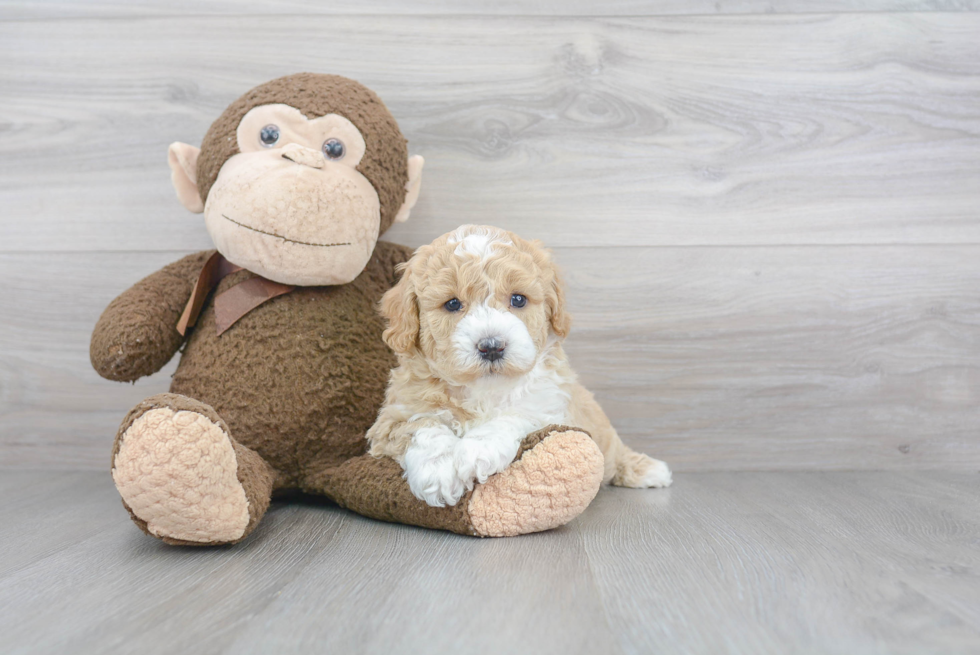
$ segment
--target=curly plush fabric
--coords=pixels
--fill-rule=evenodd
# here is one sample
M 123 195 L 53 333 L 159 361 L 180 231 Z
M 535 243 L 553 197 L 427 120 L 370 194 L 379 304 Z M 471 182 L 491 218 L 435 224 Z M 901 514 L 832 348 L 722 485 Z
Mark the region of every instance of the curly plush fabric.
M 202 268 L 214 250 L 190 255 L 169 265 L 138 282 L 111 302 L 101 316 L 94 330 L 90 345 L 90 361 L 99 375 L 109 380 L 131 382 L 158 371 L 172 358 L 184 341 L 175 328 Z
M 404 479 L 401 467 L 395 460 L 387 457 L 377 458 L 367 455 L 349 460 L 337 468 L 324 471 L 322 475 L 314 476 L 307 480 L 304 486 L 304 491 L 326 495 L 342 506 L 365 516 L 383 521 L 406 523 L 428 528 L 444 530 L 466 535 L 478 535 L 473 528 L 467 511 L 469 498 L 473 492 L 468 492 L 455 506 L 431 507 L 414 496 Z
M 272 467 L 288 476 L 297 487 L 307 474 L 337 465 L 366 451 L 364 435 L 377 416 L 394 358 L 381 339 L 383 323 L 375 308 L 382 293 L 393 284 L 394 265 L 411 254 L 408 248 L 380 241 L 371 260 L 360 276 L 350 284 L 331 287 L 302 287 L 262 304 L 237 321 L 230 329 L 218 336 L 213 301 L 206 304 L 189 336 L 170 391 L 207 403 L 223 418 L 235 440 L 260 454 Z M 246 270 L 226 276 L 214 291 L 214 296 L 254 275 Z
M 482 536 L 513 536 L 546 530 L 565 524 L 580 514 L 595 497 L 602 483 L 603 473 L 603 455 L 593 440 L 585 432 L 569 429 L 564 431 L 550 433 L 527 451 L 504 471 L 475 488 L 468 504 L 470 520 L 476 533 Z
M 236 543 L 252 531 L 267 510 L 275 482 L 275 472 L 255 453 L 231 439 L 227 425 L 210 406 L 187 397 L 166 393 L 147 398 L 129 412 L 119 429 L 112 451 L 112 476 L 132 519 L 145 532 L 173 545 L 206 545 L 220 543 Z
M 270 81 L 256 87 L 231 104 L 212 125 L 204 137 L 197 163 L 197 183 L 201 198 L 205 200 L 224 162 L 239 152 L 235 133 L 243 116 L 255 107 L 267 104 L 285 104 L 297 109 L 310 119 L 333 113 L 344 115 L 359 129 L 365 141 L 366 153 L 357 168 L 373 185 L 381 201 L 381 218 L 380 233 L 384 233 L 391 225 L 406 196 L 408 145 L 390 111 L 374 92 L 353 80 L 337 75 L 299 73 Z
M 392 458 L 364 456 L 353 459 L 308 481 L 306 490 L 327 495 L 343 506 L 368 517 L 391 522 L 399 522 L 455 532 L 459 534 L 484 537 L 511 536 L 550 529 L 568 522 L 581 513 L 594 498 L 602 482 L 604 458 L 593 440 L 585 432 L 563 426 L 550 426 L 524 437 L 514 463 L 507 469 L 463 495 L 456 505 L 448 507 L 431 507 L 414 496 L 403 480 L 401 467 Z
M 237 476 L 237 459 L 231 442 L 219 426 L 198 413 L 157 407 L 140 416 L 128 430 L 117 455 L 112 473 L 117 487 L 127 506 L 145 521 L 150 534 L 197 542 L 230 542 L 242 536 L 249 521 L 248 500 Z

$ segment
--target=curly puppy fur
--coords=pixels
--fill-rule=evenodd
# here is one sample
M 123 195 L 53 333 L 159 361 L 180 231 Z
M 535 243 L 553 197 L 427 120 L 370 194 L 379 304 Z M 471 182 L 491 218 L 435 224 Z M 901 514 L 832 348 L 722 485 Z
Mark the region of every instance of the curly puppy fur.
M 392 457 L 401 464 L 413 493 L 433 506 L 452 505 L 469 489 L 510 465 L 523 436 L 548 424 L 578 425 L 592 436 L 604 456 L 604 482 L 631 487 L 668 487 L 672 477 L 667 464 L 627 449 L 591 393 L 579 384 L 560 343 L 569 331 L 570 319 L 565 309 L 563 283 L 547 249 L 498 228 L 468 224 L 415 251 L 399 283 L 384 295 L 380 309 L 389 323 L 383 338 L 398 356 L 399 366 L 392 373 L 384 407 L 368 435 L 372 455 Z

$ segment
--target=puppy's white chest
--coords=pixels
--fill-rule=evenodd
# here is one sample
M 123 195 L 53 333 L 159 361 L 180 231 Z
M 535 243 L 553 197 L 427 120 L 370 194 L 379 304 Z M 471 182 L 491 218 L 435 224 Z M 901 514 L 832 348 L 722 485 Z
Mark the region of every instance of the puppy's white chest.
M 516 383 L 504 384 L 510 381 L 482 380 L 468 389 L 463 406 L 473 417 L 466 425 L 465 430 L 499 418 L 506 417 L 518 418 L 540 427 L 554 423 L 563 423 L 568 421 L 569 393 L 564 390 L 557 376 L 535 369 Z

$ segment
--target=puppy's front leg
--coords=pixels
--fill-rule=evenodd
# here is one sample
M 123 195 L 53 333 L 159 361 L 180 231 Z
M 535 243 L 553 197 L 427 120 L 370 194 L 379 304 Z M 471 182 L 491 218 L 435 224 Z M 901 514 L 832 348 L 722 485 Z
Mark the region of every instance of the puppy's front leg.
M 405 477 L 414 495 L 433 507 L 454 506 L 467 489 L 458 475 L 454 463 L 454 450 L 460 440 L 447 426 L 436 425 L 420 428 L 414 432 L 411 443 L 405 452 L 404 459 Z
M 476 482 L 485 483 L 490 476 L 506 469 L 516 456 L 520 443 L 527 434 L 542 427 L 529 421 L 515 417 L 499 417 L 470 430 L 456 444 L 454 455 L 455 468 L 458 476 L 465 484 L 467 489 L 472 489 Z

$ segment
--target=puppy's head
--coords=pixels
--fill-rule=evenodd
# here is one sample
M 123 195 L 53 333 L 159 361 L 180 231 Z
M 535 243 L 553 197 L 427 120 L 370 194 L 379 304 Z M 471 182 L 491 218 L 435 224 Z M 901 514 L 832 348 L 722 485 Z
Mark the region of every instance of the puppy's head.
M 562 283 L 548 251 L 509 232 L 494 227 L 466 225 L 437 239 L 432 244 L 421 247 L 405 265 L 402 278 L 382 299 L 381 310 L 389 325 L 384 334 L 385 342 L 399 355 L 424 357 L 433 373 L 458 385 L 489 375 L 516 376 L 530 371 L 550 341 L 563 339 L 569 329 L 570 319 L 565 310 Z

